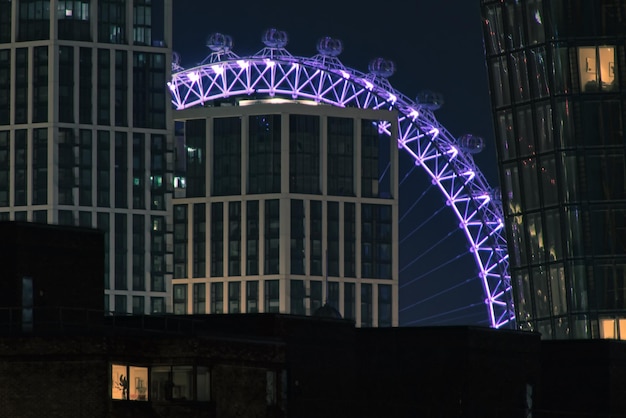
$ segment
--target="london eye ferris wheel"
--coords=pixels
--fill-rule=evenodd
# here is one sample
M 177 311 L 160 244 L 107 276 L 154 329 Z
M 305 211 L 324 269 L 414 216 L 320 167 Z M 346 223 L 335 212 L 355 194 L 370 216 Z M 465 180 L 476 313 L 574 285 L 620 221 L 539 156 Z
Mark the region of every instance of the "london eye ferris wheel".
M 456 139 L 435 119 L 434 112 L 441 104 L 441 98 L 437 94 L 423 93 L 413 100 L 393 88 L 388 80 L 395 70 L 394 62 L 380 58 L 371 61 L 366 74 L 345 66 L 337 57 L 342 51 L 342 41 L 327 37 L 320 39 L 317 46 L 318 54 L 311 57 L 293 56 L 286 48 L 288 38 L 285 32 L 270 28 L 263 36 L 264 48 L 250 56 L 239 56 L 232 51 L 232 39 L 227 35 L 217 33 L 210 36 L 206 44 L 212 51 L 204 61 L 192 68 L 182 68 L 176 53 L 172 58 L 172 80 L 168 83 L 174 108 L 179 110 L 222 99 L 258 94 L 295 99 L 306 99 L 334 106 L 387 110 L 396 110 L 398 117 L 397 144 L 403 155 L 411 161 L 411 167 L 424 173 L 450 210 L 465 238 L 467 253 L 475 265 L 474 282 L 480 282 L 489 325 L 495 328 L 514 326 L 514 313 L 503 218 L 498 189 L 490 186 L 474 161 L 473 154 L 481 149 L 483 145 L 481 139 L 467 134 Z M 390 135 L 389 127 L 382 122 L 378 128 Z M 400 193 L 420 194 L 412 190 Z

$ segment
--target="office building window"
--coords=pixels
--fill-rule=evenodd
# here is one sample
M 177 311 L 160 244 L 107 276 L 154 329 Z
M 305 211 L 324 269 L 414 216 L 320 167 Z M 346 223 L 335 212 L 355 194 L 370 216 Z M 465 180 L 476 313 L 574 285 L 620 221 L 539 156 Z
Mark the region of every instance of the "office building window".
M 241 120 L 238 116 L 228 118 L 215 118 L 213 121 L 213 132 L 212 187 L 212 193 L 214 196 L 237 195 L 241 194 Z
M 290 280 L 290 310 L 291 314 L 298 315 L 306 315 L 305 300 L 305 288 L 303 280 Z
M 48 130 L 45 128 L 33 129 L 33 144 L 32 167 L 32 182 L 33 186 L 32 199 L 32 203 L 36 205 L 47 204 L 48 184 Z
M 339 282 L 327 282 L 327 288 L 326 292 L 327 292 L 326 298 L 328 303 L 333 307 L 338 310 L 340 306 L 339 303 Z
M 241 276 L 241 201 L 233 201 L 228 203 L 229 213 L 228 247 L 228 276 Z
M 90 2 L 87 0 L 58 0 L 57 7 L 58 39 L 71 40 L 90 41 Z
M 224 297 L 223 292 L 224 290 L 222 282 L 211 283 L 211 314 L 219 314 L 224 313 L 224 308 L 223 303 Z
M 193 259 L 192 257 L 193 267 L 192 277 L 196 278 L 205 277 L 206 273 L 206 204 L 203 203 L 193 204 L 193 221 L 192 225 L 193 231 Z
M 92 175 L 93 171 L 93 163 L 92 159 L 93 155 L 92 132 L 91 130 L 80 130 L 79 135 L 79 167 L 78 190 L 79 204 L 82 206 L 91 206 L 93 201 L 92 197 L 93 187 Z
M 126 0 L 100 0 L 98 3 L 98 41 L 104 43 L 121 44 L 126 43 Z
M 73 220 L 72 211 L 59 211 L 59 225 L 73 225 Z M 33 222 L 38 223 L 47 223 L 47 210 L 38 210 L 33 212 Z
M 152 9 L 151 0 L 134 0 L 133 27 L 133 41 L 135 45 L 151 45 L 152 41 Z
M 8 130 L 4 131 L 0 131 L 0 207 L 5 207 L 9 206 L 9 202 L 11 189 L 10 178 L 10 164 L 9 166 L 11 149 Z
M 0 125 L 8 125 L 10 122 L 10 117 L 11 105 L 10 100 L 11 78 L 11 49 L 0 49 Z M 3 25 L 2 20 L 4 18 L 0 15 L 0 44 L 2 42 L 1 38 L 2 26 Z M 2 5 L 2 1 L 0 0 L 0 14 L 1 15 Z
M 356 312 L 355 283 L 350 283 L 346 282 L 344 285 L 344 318 L 350 320 L 356 320 Z
M 166 84 L 165 58 L 165 54 L 157 53 L 135 52 L 133 55 L 133 123 L 137 127 L 160 129 L 165 129 L 166 125 L 165 107 L 168 102 L 166 95 L 166 90 L 162 86 Z
M 182 315 L 187 314 L 187 284 L 174 284 L 173 287 L 173 304 L 174 314 Z
M 145 312 L 145 298 L 142 296 L 133 296 L 132 301 L 132 313 L 135 315 L 143 315 Z
M 350 196 L 354 195 L 354 131 L 354 127 L 353 120 L 348 118 L 342 118 L 328 117 L 328 151 L 327 192 L 329 195 Z
M 12 25 L 11 16 L 11 12 L 12 0 L 0 0 L 0 43 L 11 43 Z
M 246 313 L 258 313 L 259 287 L 259 281 L 246 281 Z
M 310 275 L 315 276 L 323 276 L 322 260 L 323 258 L 322 249 L 322 201 L 310 201 L 310 249 Z
M 58 203 L 64 205 L 70 205 L 74 204 L 73 190 L 76 184 L 76 180 L 74 176 L 75 160 L 74 149 L 75 145 L 74 130 L 70 128 L 59 128 L 58 137 Z
M 364 197 L 379 197 L 379 159 L 378 153 L 381 140 L 380 135 L 378 132 L 377 122 L 369 120 L 361 120 L 361 195 Z
M 128 227 L 127 214 L 117 213 L 115 215 L 115 257 L 114 261 L 115 269 L 115 289 L 120 290 L 128 290 L 127 277 L 127 270 L 128 246 L 127 241 Z
M 14 70 L 15 88 L 15 107 L 14 124 L 22 124 L 27 123 L 28 111 L 29 83 L 29 59 L 28 48 L 17 48 L 15 51 L 15 66 Z
M 145 174 L 145 136 L 141 133 L 133 133 L 132 156 L 132 207 L 135 209 L 145 209 L 145 182 L 144 178 Z
M 361 327 L 372 327 L 373 323 L 372 294 L 372 284 L 368 283 L 361 283 Z
M 79 95 L 79 108 L 78 110 L 80 123 L 88 124 L 92 124 L 92 91 L 93 87 L 92 72 L 92 49 L 90 48 L 81 47 L 79 50 L 79 77 L 78 81 Z
M 74 48 L 70 46 L 59 46 L 59 76 L 58 87 L 59 91 L 58 100 L 58 117 L 60 122 L 66 122 L 70 123 L 74 122 L 74 81 L 75 77 L 74 70 Z
M 50 25 L 50 0 L 20 0 L 18 11 L 18 42 L 49 39 Z
M 290 158 L 289 177 L 290 181 L 289 192 L 296 193 L 320 194 L 320 120 L 318 116 L 306 115 L 295 115 L 291 114 L 289 120 L 289 152 Z
M 220 277 L 224 275 L 224 271 L 223 267 L 224 261 L 224 225 L 223 202 L 212 202 L 211 207 L 211 267 L 210 271 L 211 277 Z
M 164 135 L 158 135 L 151 135 L 150 162 L 150 189 L 151 197 L 150 208 L 154 210 L 165 210 L 165 199 L 167 180 L 166 151 L 166 141 Z
M 202 197 L 206 196 L 206 190 L 205 186 L 206 178 L 206 123 L 205 119 L 188 120 L 185 124 L 185 139 L 186 161 L 186 197 Z
M 247 222 L 246 229 L 247 227 L 246 236 L 246 275 L 259 275 L 259 201 L 246 201 L 246 218 Z
M 110 197 L 111 181 L 110 177 L 111 171 L 111 148 L 110 133 L 106 131 L 98 131 L 97 146 L 97 202 L 100 207 L 110 207 Z
M 280 306 L 280 295 L 279 280 L 267 280 L 264 282 L 265 288 L 264 287 L 265 295 L 265 312 L 279 312 Z
M 110 281 L 110 265 L 109 267 L 110 259 L 110 217 L 108 213 L 103 213 L 99 212 L 97 215 L 97 228 L 104 233 L 104 288 L 109 290 L 111 286 Z
M 178 365 L 174 366 L 155 366 L 150 369 L 151 382 L 150 401 L 198 401 L 203 402 L 210 401 L 210 372 L 208 367 L 204 366 Z
M 16 130 L 14 142 L 15 142 L 14 153 L 15 171 L 14 184 L 14 206 L 21 206 L 26 205 L 27 193 L 27 134 L 27 130 Z
M 347 202 L 344 205 L 344 277 L 356 277 L 356 223 L 355 204 Z
M 281 152 L 281 134 L 280 125 L 281 119 L 280 115 L 256 115 L 249 118 L 249 142 L 248 146 L 249 152 L 248 159 L 248 192 L 252 194 L 263 193 L 275 193 L 280 192 Z
M 310 281 L 310 293 L 309 297 L 310 305 L 310 313 L 312 314 L 316 312 L 323 304 L 322 288 L 322 281 Z
M 616 58 L 616 48 L 613 46 L 594 46 L 590 47 L 577 47 L 580 79 L 580 88 L 583 92 L 614 91 L 619 91 L 618 78 L 615 73 L 618 70 Z
M 125 51 L 115 50 L 114 77 L 114 84 L 115 88 L 114 95 L 114 102 L 115 126 L 128 126 L 128 74 L 128 63 L 127 52 Z
M 339 276 L 339 260 L 340 256 L 339 247 L 339 202 L 327 202 L 327 232 L 326 275 L 337 277 Z
M 110 83 L 110 76 L 111 72 L 110 65 L 111 64 L 110 51 L 106 49 L 98 49 L 97 54 L 97 59 L 98 63 L 97 68 L 97 121 L 98 125 L 109 125 L 111 121 L 111 117 L 110 102 L 111 102 L 110 93 L 111 88 Z M 88 100 L 86 96 L 84 100 Z
M 46 46 L 34 47 L 33 56 L 32 111 L 32 121 L 35 123 L 48 121 L 48 79 L 49 75 L 48 66 L 48 47 Z
M 187 205 L 174 205 L 174 278 L 187 278 L 187 230 L 188 226 L 187 219 Z
M 111 398 L 115 400 L 148 401 L 148 367 L 139 367 L 120 364 L 112 364 L 111 367 Z
M 206 283 L 194 283 L 193 286 L 193 314 L 206 314 Z
M 392 324 L 392 289 L 391 285 L 386 285 L 378 284 L 378 327 L 390 327 Z
M 118 314 L 126 314 L 127 312 L 127 296 L 125 295 L 115 295 L 115 313 Z
M 291 199 L 291 245 L 290 243 L 291 256 L 290 265 L 291 263 L 291 274 L 304 275 L 305 273 L 305 222 L 306 220 L 304 208 L 304 200 Z
M 150 275 L 151 279 L 151 290 L 156 291 L 165 292 L 165 277 L 164 279 L 165 269 L 166 245 L 165 246 L 166 226 L 166 218 L 163 216 L 152 216 L 151 219 L 150 237 L 151 241 L 150 247 L 151 267 Z
M 115 165 L 114 169 L 115 183 L 114 187 L 115 199 L 115 208 L 128 208 L 128 151 L 127 132 L 115 132 Z
M 228 308 L 228 313 L 241 313 L 241 282 L 228 282 L 228 299 L 229 303 Z
M 165 313 L 165 298 L 163 297 L 151 297 L 151 313 L 155 314 L 164 313 Z
M 361 277 L 368 278 L 391 279 L 392 238 L 391 215 L 391 205 L 384 205 L 362 204 L 361 255 Z
M 145 223 L 145 215 L 133 215 L 132 220 L 133 224 L 132 228 L 133 232 L 132 239 L 132 280 L 133 290 L 137 290 L 142 291 L 146 289 L 145 277 L 146 273 L 145 258 L 146 249 L 145 240 L 145 234 L 146 230 Z
M 279 274 L 280 247 L 279 245 L 280 239 L 280 212 L 279 199 L 265 200 L 265 250 L 264 274 Z

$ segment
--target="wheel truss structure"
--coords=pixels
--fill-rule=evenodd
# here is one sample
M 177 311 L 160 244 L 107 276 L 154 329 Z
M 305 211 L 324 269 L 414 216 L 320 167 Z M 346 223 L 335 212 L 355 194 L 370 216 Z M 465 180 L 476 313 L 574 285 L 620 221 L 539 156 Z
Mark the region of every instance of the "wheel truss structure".
M 463 229 L 478 270 L 484 293 L 490 325 L 495 328 L 514 327 L 515 318 L 512 297 L 508 256 L 499 190 L 491 188 L 475 164 L 470 151 L 465 149 L 434 117 L 432 105 L 414 101 L 392 88 L 385 75 L 375 71 L 366 74 L 344 66 L 334 54 L 319 54 L 309 58 L 291 55 L 282 45 L 267 46 L 252 56 L 240 57 L 230 50 L 213 51 L 198 67 L 184 69 L 174 62 L 172 78 L 168 84 L 174 108 L 178 110 L 209 104 L 213 101 L 249 95 L 295 99 L 306 99 L 339 107 L 350 107 L 398 111 L 398 130 L 397 145 L 413 159 L 415 164 L 423 169 L 442 193 L 446 202 L 459 220 L 459 227 Z M 389 127 L 381 122 L 380 128 L 390 135 Z

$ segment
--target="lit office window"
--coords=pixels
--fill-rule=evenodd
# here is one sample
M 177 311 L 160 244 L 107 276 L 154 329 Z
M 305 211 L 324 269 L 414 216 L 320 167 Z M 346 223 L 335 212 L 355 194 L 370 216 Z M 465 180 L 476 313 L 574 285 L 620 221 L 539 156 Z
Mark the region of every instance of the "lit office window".
M 111 369 L 111 399 L 118 400 L 148 401 L 148 367 L 142 367 L 132 366 L 117 364 L 112 364 Z
M 579 47 L 578 52 L 580 83 L 580 89 L 584 92 L 611 91 L 617 91 L 619 87 L 616 75 L 617 68 L 616 61 L 615 47 L 611 46 L 599 46 L 595 47 Z

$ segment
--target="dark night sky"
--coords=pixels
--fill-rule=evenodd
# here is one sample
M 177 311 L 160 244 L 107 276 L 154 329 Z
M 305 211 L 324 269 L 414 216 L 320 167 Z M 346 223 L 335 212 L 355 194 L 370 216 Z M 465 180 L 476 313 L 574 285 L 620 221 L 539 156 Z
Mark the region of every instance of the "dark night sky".
M 311 56 L 316 54 L 316 41 L 325 35 L 343 40 L 344 51 L 338 58 L 347 66 L 366 73 L 368 63 L 372 58 L 383 57 L 394 61 L 398 70 L 389 80 L 393 87 L 412 99 L 423 89 L 442 93 L 446 104 L 435 113 L 439 121 L 456 137 L 469 133 L 484 137 L 486 146 L 484 151 L 474 159 L 491 185 L 496 185 L 498 180 L 493 129 L 489 101 L 478 0 L 388 0 L 378 3 L 370 1 L 344 1 L 318 0 L 306 8 L 302 2 L 279 0 L 268 2 L 246 0 L 234 1 L 174 0 L 174 50 L 179 53 L 183 67 L 193 67 L 207 56 L 206 39 L 211 33 L 219 32 L 233 36 L 235 53 L 241 56 L 250 55 L 262 49 L 261 37 L 265 29 L 273 27 L 287 32 L 290 38 L 287 48 L 293 55 Z M 465 280 L 475 266 L 467 255 L 447 270 L 441 270 L 432 278 L 419 280 L 414 284 L 401 289 L 401 324 L 485 324 L 486 318 L 482 290 L 477 279 L 452 291 L 445 290 Z M 459 221 L 445 214 L 436 216 L 433 222 L 402 244 L 401 264 L 413 259 L 438 238 L 432 238 L 429 242 L 418 237 L 446 235 Z M 401 230 L 413 229 L 444 203 L 438 192 L 428 192 L 429 203 L 424 203 L 424 209 L 415 210 L 400 224 Z M 411 175 L 411 183 L 401 187 L 401 211 L 412 203 L 428 182 L 420 180 L 422 173 Z M 437 252 L 442 261 L 463 252 L 466 245 L 462 233 L 454 233 Z M 401 274 L 401 281 L 421 276 L 421 271 L 429 269 L 426 262 L 442 263 L 432 252 Z M 445 292 L 426 303 L 423 299 L 438 292 Z M 462 309 L 471 304 L 479 305 L 471 309 Z M 442 315 L 454 309 L 454 314 Z

